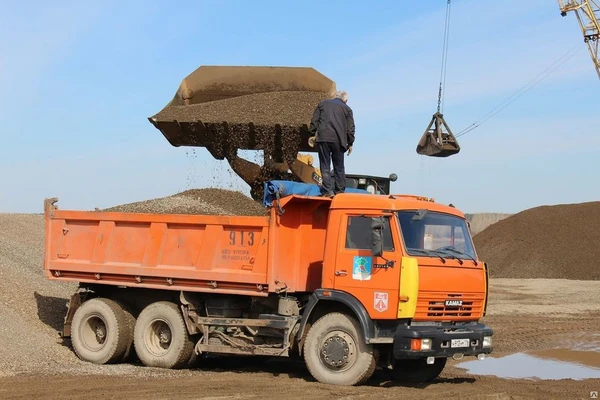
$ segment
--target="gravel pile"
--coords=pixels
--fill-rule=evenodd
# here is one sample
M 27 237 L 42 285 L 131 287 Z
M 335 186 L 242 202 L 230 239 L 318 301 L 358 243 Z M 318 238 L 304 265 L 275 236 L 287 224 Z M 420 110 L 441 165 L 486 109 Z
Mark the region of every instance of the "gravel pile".
M 43 274 L 43 257 L 44 219 L 42 215 L 0 214 L 0 341 L 2 348 L 0 359 L 0 377 L 24 373 L 82 373 L 120 374 L 136 371 L 133 365 L 105 366 L 101 368 L 81 361 L 76 357 L 70 348 L 64 345 L 57 332 L 61 329 L 68 299 L 77 288 L 77 284 L 48 281 Z M 145 374 L 157 372 L 145 371 Z
M 167 107 L 154 116 L 157 120 L 164 121 L 194 122 L 199 121 L 207 123 L 220 123 L 224 121 L 230 124 L 247 124 L 251 122 L 256 125 L 272 127 L 276 124 L 292 126 L 299 126 L 305 124 L 309 124 L 314 110 L 318 103 L 328 97 L 327 93 L 302 91 L 284 91 L 282 92 L 270 92 L 253 94 L 186 106 L 175 106 Z
M 43 250 L 44 218 L 39 215 L 0 214 L 0 300 L 2 305 L 0 309 L 0 341 L 3 349 L 0 358 L 0 376 L 25 371 L 33 366 L 48 367 L 70 355 L 58 343 L 56 331 L 51 329 L 60 322 L 60 314 L 64 301 L 56 302 L 57 298 L 66 298 L 72 290 L 72 285 L 52 284 L 44 279 L 42 266 Z
M 258 202 L 251 199 L 240 192 L 222 189 L 212 188 L 205 189 L 192 189 L 166 197 L 126 204 L 108 208 L 102 211 L 108 211 L 157 214 L 161 213 L 174 214 L 194 214 L 217 215 L 252 216 L 263 216 L 267 214 L 267 210 Z
M 133 364 L 105 365 L 96 365 L 79 360 L 70 347 L 70 342 L 64 342 L 57 333 L 61 329 L 69 298 L 77 288 L 76 284 L 48 280 L 43 276 L 44 226 L 44 219 L 43 215 L 21 214 L 0 214 L 0 342 L 2 346 L 0 353 L 0 377 L 31 373 L 40 374 L 70 374 L 127 375 L 141 377 L 183 376 L 192 372 L 167 370 L 151 368 L 140 368 Z
M 137 368 L 132 364 L 99 366 L 80 361 L 69 346 L 59 337 L 58 332 L 62 327 L 69 297 L 76 291 L 77 284 L 47 280 L 43 274 L 44 228 L 44 215 L 20 214 L 0 214 L 0 341 L 2 348 L 0 359 L 0 377 L 26 373 L 133 374 L 137 376 L 167 376 L 176 372 L 157 369 Z M 189 190 L 167 197 L 114 207 L 108 210 L 127 212 L 165 213 L 257 216 L 266 214 L 266 208 L 239 192 L 212 188 Z
M 506 278 L 557 278 L 581 280 L 600 280 L 600 268 L 598 262 L 600 258 L 600 225 L 600 202 L 535 207 L 501 220 L 473 237 L 479 257 L 488 263 L 491 277 Z

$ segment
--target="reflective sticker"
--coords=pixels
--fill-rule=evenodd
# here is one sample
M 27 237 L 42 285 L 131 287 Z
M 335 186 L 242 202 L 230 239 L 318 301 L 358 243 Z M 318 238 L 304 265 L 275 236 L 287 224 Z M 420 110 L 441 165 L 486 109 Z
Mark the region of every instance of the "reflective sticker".
M 359 280 L 363 281 L 371 279 L 372 267 L 372 261 L 371 257 L 354 256 L 353 268 L 352 277 L 355 280 Z
M 388 308 L 388 293 L 386 292 L 375 292 L 374 295 L 374 309 L 380 312 L 385 312 Z

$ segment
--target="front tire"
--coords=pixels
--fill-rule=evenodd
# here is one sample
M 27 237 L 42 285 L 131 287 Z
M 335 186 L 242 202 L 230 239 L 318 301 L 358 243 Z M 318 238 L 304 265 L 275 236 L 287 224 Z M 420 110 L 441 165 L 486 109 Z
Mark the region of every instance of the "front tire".
M 345 314 L 339 313 L 329 313 L 317 320 L 310 329 L 307 335 L 303 350 L 305 363 L 312 377 L 321 383 L 350 386 L 365 383 L 373 374 L 376 366 L 376 359 L 371 345 L 367 345 L 361 333 L 361 327 L 356 319 Z
M 175 303 L 162 301 L 150 304 L 138 316 L 134 331 L 134 346 L 139 359 L 145 366 L 172 369 L 187 367 L 192 359 L 194 344 L 189 337 L 183 316 Z
M 73 317 L 71 339 L 74 351 L 80 359 L 97 364 L 107 364 L 122 361 L 128 356 L 133 339 L 133 329 L 135 318 L 120 303 L 106 298 L 94 298 L 84 302 L 76 311 Z
M 447 360 L 446 358 L 435 358 L 434 364 L 427 364 L 425 357 L 420 359 L 412 360 L 396 360 L 392 372 L 393 379 L 401 382 L 414 383 L 425 383 L 430 382 L 437 378 L 440 375 L 446 364 Z

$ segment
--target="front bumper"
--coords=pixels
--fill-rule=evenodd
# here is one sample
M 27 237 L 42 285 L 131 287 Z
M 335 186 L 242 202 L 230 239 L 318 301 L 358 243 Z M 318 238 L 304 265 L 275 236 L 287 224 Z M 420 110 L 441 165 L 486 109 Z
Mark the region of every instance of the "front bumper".
M 460 325 L 448 326 L 412 326 L 402 325 L 398 327 L 395 333 L 393 343 L 393 354 L 395 359 L 414 359 L 426 357 L 451 357 L 456 354 L 461 354 L 467 356 L 476 356 L 480 354 L 491 354 L 493 346 L 487 347 L 483 347 L 483 340 L 484 336 L 493 336 L 493 330 L 485 325 L 480 323 L 469 323 Z M 411 345 L 412 339 L 431 339 L 431 348 L 428 350 L 417 350 L 411 349 Z M 452 339 L 469 339 L 468 347 L 452 347 Z

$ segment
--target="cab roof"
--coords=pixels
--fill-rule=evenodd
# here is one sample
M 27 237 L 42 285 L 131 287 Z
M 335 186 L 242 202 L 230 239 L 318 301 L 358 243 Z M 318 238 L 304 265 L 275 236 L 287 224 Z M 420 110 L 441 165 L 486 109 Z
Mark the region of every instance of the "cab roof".
M 333 199 L 322 197 L 292 195 L 281 199 L 281 206 L 293 201 L 303 199 L 310 201 L 316 201 L 331 202 L 329 209 L 351 209 L 374 210 L 387 210 L 391 211 L 414 210 L 425 209 L 454 215 L 461 218 L 465 218 L 464 214 L 459 210 L 453 206 L 436 203 L 434 199 L 421 196 L 405 194 L 377 195 L 373 194 L 351 193 L 342 193 L 337 195 Z

